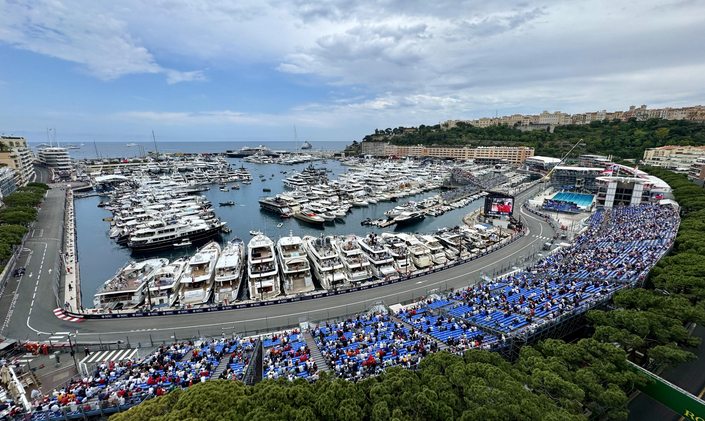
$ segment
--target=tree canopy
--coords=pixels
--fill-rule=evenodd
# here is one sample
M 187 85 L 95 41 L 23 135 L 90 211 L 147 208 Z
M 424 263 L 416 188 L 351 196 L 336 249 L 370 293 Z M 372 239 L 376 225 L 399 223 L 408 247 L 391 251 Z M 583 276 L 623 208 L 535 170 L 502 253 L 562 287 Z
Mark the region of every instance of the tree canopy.
M 383 141 L 398 145 L 480 146 L 500 145 L 507 146 L 517 146 L 524 145 L 534 147 L 536 155 L 561 156 L 582 138 L 584 145 L 575 149 L 576 154 L 599 154 L 612 155 L 624 159 L 637 159 L 642 157 L 645 149 L 667 145 L 705 145 L 705 125 L 695 122 L 675 120 L 651 119 L 643 122 L 632 120 L 626 122 L 618 121 L 598 121 L 583 125 L 573 125 L 557 126 L 552 134 L 545 130 L 523 131 L 505 125 L 482 128 L 460 123 L 455 127 L 446 129 L 439 125 L 429 126 L 422 125 L 417 128 L 401 128 L 378 130 L 364 137 L 363 141 Z

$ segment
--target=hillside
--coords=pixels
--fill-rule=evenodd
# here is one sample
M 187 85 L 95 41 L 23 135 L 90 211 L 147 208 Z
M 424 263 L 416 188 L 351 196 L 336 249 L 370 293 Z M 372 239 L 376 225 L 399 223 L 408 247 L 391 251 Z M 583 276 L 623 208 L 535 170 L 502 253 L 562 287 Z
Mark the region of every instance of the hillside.
M 497 126 L 481 128 L 459 123 L 457 127 L 442 130 L 439 125 L 431 126 L 422 125 L 417 128 L 401 128 L 378 130 L 373 134 L 366 136 L 363 141 L 384 141 L 399 145 L 447 145 L 452 146 L 525 145 L 535 147 L 535 155 L 560 156 L 569 150 L 580 138 L 586 144 L 573 152 L 579 154 L 611 154 L 620 159 L 638 159 L 642 157 L 644 149 L 666 145 L 705 145 L 705 124 L 687 121 L 653 119 L 641 122 L 633 120 L 627 122 L 615 121 L 594 122 L 587 125 L 556 126 L 554 133 L 543 131 L 523 132 L 507 126 Z

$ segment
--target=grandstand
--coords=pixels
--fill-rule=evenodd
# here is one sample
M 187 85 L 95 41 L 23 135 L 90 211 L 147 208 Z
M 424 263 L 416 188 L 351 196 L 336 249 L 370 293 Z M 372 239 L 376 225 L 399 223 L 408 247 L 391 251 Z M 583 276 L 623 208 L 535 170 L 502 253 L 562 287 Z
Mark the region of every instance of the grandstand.
M 90 376 L 76 380 L 55 393 L 32 402 L 34 420 L 78 418 L 103 415 L 125 409 L 153 396 L 158 396 L 178 387 L 185 388 L 216 376 L 219 370 L 225 369 L 219 377 L 240 381 L 247 370 L 261 370 L 263 379 L 316 380 L 320 369 L 329 369 L 337 377 L 356 380 L 379 374 L 388 367 L 399 366 L 414 369 L 428 353 L 444 349 L 456 352 L 477 348 L 513 354 L 523 345 L 556 332 L 562 326 L 565 333 L 579 326 L 579 320 L 588 310 L 608 301 L 616 291 L 640 285 L 656 262 L 667 253 L 673 243 L 680 223 L 678 209 L 670 205 L 643 204 L 638 206 L 600 209 L 591 216 L 586 227 L 569 248 L 561 248 L 526 269 L 474 286 L 400 307 L 395 315 L 383 312 L 355 315 L 345 320 L 325 322 L 313 327 L 310 334 L 299 329 L 270 335 L 262 339 L 262 351 L 256 338 L 211 339 L 161 346 L 144 358 L 99 364 Z M 312 356 L 319 351 L 327 367 L 320 367 Z M 253 364 L 257 352 L 264 352 L 261 366 Z

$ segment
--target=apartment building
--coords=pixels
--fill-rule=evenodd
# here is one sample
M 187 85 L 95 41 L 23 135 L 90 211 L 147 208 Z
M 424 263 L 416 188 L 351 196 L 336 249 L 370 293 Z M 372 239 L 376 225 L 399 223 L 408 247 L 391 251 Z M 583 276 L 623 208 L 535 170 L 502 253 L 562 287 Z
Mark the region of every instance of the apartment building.
M 666 168 L 681 172 L 688 172 L 692 164 L 701 158 L 705 158 L 705 146 L 684 146 L 668 145 L 662 147 L 646 149 L 643 156 L 643 161 L 646 165 Z
M 26 139 L 22 137 L 10 136 L 0 136 L 0 165 L 9 167 L 15 170 L 15 183 L 17 187 L 22 187 L 34 180 L 34 156 L 27 146 Z
M 528 158 L 534 155 L 534 149 L 529 147 L 506 147 L 502 146 L 470 147 L 428 146 L 418 145 L 407 146 L 393 145 L 382 142 L 368 142 L 362 142 L 362 154 L 374 156 L 414 157 L 449 158 L 463 160 L 494 160 L 500 162 L 506 162 L 514 164 L 521 164 Z
M 15 181 L 15 172 L 12 168 L 6 167 L 0 167 L 0 199 L 1 199 L 11 194 L 15 191 L 17 187 Z

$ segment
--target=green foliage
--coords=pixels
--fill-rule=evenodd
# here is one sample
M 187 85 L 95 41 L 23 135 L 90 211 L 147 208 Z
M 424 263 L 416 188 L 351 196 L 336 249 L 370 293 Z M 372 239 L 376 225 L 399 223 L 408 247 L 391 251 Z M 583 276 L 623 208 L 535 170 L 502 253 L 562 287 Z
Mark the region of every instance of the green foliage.
M 27 227 L 36 219 L 37 213 L 36 207 L 40 204 L 48 187 L 47 185 L 39 183 L 31 183 L 25 187 L 20 189 L 4 198 L 3 197 L 4 206 L 0 211 L 0 271 L 12 255 L 13 251 L 13 247 L 19 245 L 23 237 L 27 231 Z
M 584 395 L 575 386 L 552 375 L 547 383 L 558 393 L 569 395 L 575 402 L 565 406 L 527 384 L 528 377 L 498 355 L 484 351 L 470 351 L 463 357 L 442 353 L 430 355 L 423 362 L 420 370 L 391 369 L 381 376 L 354 383 L 324 376 L 313 384 L 302 380 L 293 382 L 266 380 L 252 387 L 245 386 L 237 382 L 213 381 L 197 385 L 183 392 L 173 392 L 165 396 L 150 400 L 128 411 L 112 416 L 113 420 L 154 420 L 158 421 L 262 419 L 269 420 L 405 420 L 418 419 L 451 420 L 459 419 L 572 420 L 585 419 L 582 399 Z M 560 386 L 570 387 L 571 392 L 560 391 Z
M 442 129 L 440 125 L 430 126 L 420 126 L 416 129 L 399 128 L 382 130 L 375 130 L 375 134 L 366 136 L 362 141 L 388 141 L 394 144 L 401 145 L 483 146 L 494 145 L 514 146 L 525 145 L 534 147 L 536 155 L 562 156 L 581 138 L 586 146 L 576 149 L 576 153 L 588 153 L 609 154 L 624 158 L 641 158 L 645 149 L 669 144 L 690 145 L 705 145 L 705 125 L 693 122 L 655 119 L 651 119 L 643 122 L 632 120 L 626 122 L 616 121 L 600 121 L 585 125 L 556 126 L 554 133 L 543 131 L 523 132 L 508 126 L 493 126 L 485 128 L 476 127 L 461 123 L 451 129 Z

